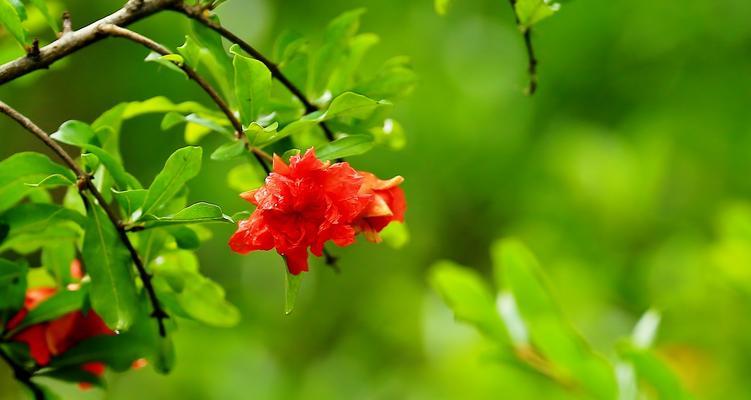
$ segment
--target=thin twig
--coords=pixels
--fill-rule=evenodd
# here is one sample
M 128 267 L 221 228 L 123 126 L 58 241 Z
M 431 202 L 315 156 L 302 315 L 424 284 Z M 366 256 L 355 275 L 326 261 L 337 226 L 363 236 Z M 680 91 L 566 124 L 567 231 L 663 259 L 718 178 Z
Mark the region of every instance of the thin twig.
M 12 358 L 0 347 L 0 357 L 9 365 L 13 372 L 16 380 L 24 384 L 32 393 L 35 400 L 44 400 L 44 392 L 38 385 L 31 380 L 33 374 L 12 360 Z
M 128 250 L 146 291 L 153 309 L 151 314 L 157 321 L 160 336 L 166 336 L 166 329 L 163 321 L 169 317 L 161 306 L 151 281 L 152 276 L 147 272 L 138 253 L 129 238 L 119 219 L 112 208 L 108 206 L 107 202 L 94 184 L 90 175 L 84 172 L 67 152 L 46 133 L 28 118 L 0 100 L 0 111 L 8 116 L 39 139 L 57 155 L 61 158 L 66 165 L 76 174 L 79 180 L 79 190 L 91 193 L 105 212 L 116 230 L 121 241 Z
M 140 6 L 136 7 L 138 0 L 130 0 L 127 4 L 114 13 L 78 30 L 72 31 L 49 44 L 39 49 L 38 57 L 34 58 L 25 56 L 0 66 L 0 85 L 9 82 L 36 70 L 47 68 L 55 62 L 87 46 L 100 40 L 105 36 L 98 34 L 98 26 L 104 24 L 112 24 L 120 26 L 126 26 L 165 9 L 182 0 L 140 0 Z
M 266 57 L 247 42 L 232 32 L 209 18 L 203 8 L 199 6 L 191 6 L 182 2 L 178 2 L 171 5 L 173 9 L 191 18 L 212 30 L 216 32 L 229 41 L 237 45 L 252 57 L 263 63 L 269 70 L 274 78 L 284 85 L 304 106 L 306 113 L 318 111 L 319 107 L 312 103 L 302 91 L 284 75 L 279 66 Z M 333 132 L 325 122 L 318 123 L 326 135 L 327 140 L 331 141 L 335 140 Z
M 243 140 L 247 149 L 251 152 L 267 174 L 271 172 L 266 162 L 274 160 L 269 154 L 258 148 L 249 144 L 247 136 L 243 132 L 243 127 L 241 122 L 237 118 L 234 113 L 214 88 L 192 68 L 183 62 L 179 64 L 175 63 L 188 77 L 199 85 L 210 97 L 230 122 L 235 130 L 237 140 Z M 169 49 L 147 37 L 125 28 L 120 27 L 112 24 L 103 24 L 98 27 L 99 32 L 106 35 L 123 38 L 143 46 L 163 56 L 174 54 Z
M 535 55 L 532 39 L 532 28 L 528 26 L 523 28 L 516 12 L 516 0 L 509 0 L 515 20 L 517 25 L 522 31 L 524 41 L 528 60 L 528 64 L 529 84 L 527 90 L 527 95 L 533 95 L 536 91 L 538 83 L 537 72 L 537 67 L 538 61 Z

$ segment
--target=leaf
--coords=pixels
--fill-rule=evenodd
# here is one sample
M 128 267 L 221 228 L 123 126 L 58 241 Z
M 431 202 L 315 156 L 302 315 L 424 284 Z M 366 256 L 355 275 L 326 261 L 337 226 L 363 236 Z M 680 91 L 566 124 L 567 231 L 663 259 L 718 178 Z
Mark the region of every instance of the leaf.
M 104 382 L 102 378 L 85 370 L 79 366 L 71 366 L 69 367 L 54 369 L 46 369 L 38 372 L 34 375 L 53 378 L 64 382 L 77 383 L 87 383 L 100 388 L 104 388 Z
M 76 367 L 80 368 L 81 365 L 91 362 L 100 362 L 104 363 L 116 371 L 125 371 L 131 368 L 132 363 L 150 352 L 150 350 L 144 340 L 128 332 L 115 335 L 101 335 L 92 337 L 82 341 L 77 345 L 52 360 L 50 366 L 55 368 Z M 117 352 L 112 350 L 117 348 Z
M 13 332 L 19 332 L 25 328 L 36 324 L 52 320 L 73 311 L 81 309 L 86 293 L 84 290 L 64 290 L 58 292 L 51 297 L 38 304 L 36 307 L 31 310 L 18 326 L 14 328 Z
M 398 249 L 402 248 L 410 241 L 410 233 L 405 223 L 389 223 L 379 234 L 385 243 L 393 248 Z
M 316 152 L 318 157 L 323 160 L 330 160 L 358 155 L 365 153 L 374 147 L 374 138 L 369 135 L 351 135 L 343 137 L 319 147 Z
M 349 117 L 360 119 L 364 119 L 370 116 L 375 109 L 379 106 L 379 102 L 362 95 L 352 92 L 345 92 L 333 99 L 328 108 L 320 120 L 329 120 L 334 118 Z
M 85 225 L 85 217 L 78 212 L 52 204 L 32 203 L 26 203 L 17 206 L 9 210 L 0 216 L 0 221 L 9 227 L 8 233 L 6 234 L 4 239 L 0 241 L 0 252 L 12 246 L 14 242 L 27 240 L 30 238 L 39 245 L 45 244 L 45 238 L 34 238 L 34 236 L 39 235 L 46 231 L 59 230 L 59 227 L 64 224 L 74 223 L 81 226 Z
M 62 124 L 57 131 L 50 136 L 51 138 L 60 142 L 80 147 L 89 144 L 100 144 L 94 139 L 97 139 L 97 133 L 90 125 L 80 121 L 70 120 Z
M 517 0 L 515 4 L 515 10 L 521 27 L 524 31 L 542 20 L 551 16 L 560 9 L 560 4 L 552 2 L 551 0 Z
M 66 177 L 70 181 L 75 181 L 76 177 L 69 169 L 51 161 L 47 156 L 38 153 L 30 152 L 21 152 L 13 155 L 0 162 L 0 212 L 6 210 L 25 197 L 35 189 L 26 185 L 40 182 L 52 175 L 61 175 Z
M 47 244 L 43 246 L 41 258 L 42 264 L 55 278 L 59 286 L 64 286 L 72 282 L 71 275 L 71 265 L 76 257 L 76 249 L 73 241 L 60 241 Z
M 202 149 L 199 147 L 189 146 L 178 150 L 171 155 L 165 164 L 164 168 L 155 178 L 148 190 L 143 206 L 143 215 L 155 214 L 158 209 L 163 206 L 177 194 L 189 180 L 196 176 L 199 172 L 201 167 Z
M 27 44 L 27 33 L 25 29 L 22 25 L 22 20 L 13 4 L 7 0 L 0 0 L 0 22 L 22 47 Z
M 7 321 L 19 310 L 23 307 L 27 285 L 27 278 L 28 266 L 24 263 L 14 262 L 0 258 L 0 326 L 4 326 Z
M 192 205 L 169 217 L 158 217 L 149 215 L 145 215 L 141 220 L 146 228 L 159 227 L 175 225 L 195 224 L 199 223 L 216 222 L 234 223 L 231 218 L 224 214 L 219 206 L 209 203 L 201 202 Z
M 449 7 L 451 6 L 452 0 L 434 0 L 434 7 L 437 14 L 442 15 L 442 16 L 447 14 Z
M 52 30 L 55 32 L 61 32 L 60 25 L 57 18 L 51 14 L 47 4 L 46 0 L 29 0 L 42 14 Z
M 262 111 L 268 104 L 271 92 L 271 72 L 263 63 L 259 61 L 241 54 L 239 49 L 236 44 L 229 50 L 235 55 L 233 60 L 235 83 L 235 91 L 239 104 L 240 114 L 241 120 L 244 126 L 248 126 L 252 122 L 257 121 Z
M 159 53 L 151 51 L 146 57 L 144 61 L 148 62 L 152 62 L 163 66 L 169 70 L 176 72 L 183 76 L 187 78 L 187 75 L 184 70 L 181 69 L 180 66 L 175 63 L 174 57 L 164 56 Z
M 225 327 L 230 327 L 235 325 L 239 322 L 240 316 L 239 312 L 233 305 L 226 301 L 224 290 L 217 284 L 199 273 L 198 268 L 198 261 L 195 255 L 188 251 L 178 251 L 158 257 L 151 266 L 156 279 L 161 280 L 163 293 L 161 297 L 173 301 L 175 307 L 179 308 L 186 317 L 214 326 Z
M 413 91 L 418 82 L 418 77 L 410 65 L 410 61 L 408 57 L 401 56 L 387 60 L 375 75 L 358 83 L 353 89 L 354 92 L 373 98 L 395 100 L 405 97 Z
M 380 126 L 372 128 L 368 131 L 374 136 L 376 143 L 385 145 L 394 150 L 401 150 L 406 144 L 406 136 L 403 127 L 396 121 L 387 117 Z
M 604 359 L 594 353 L 564 318 L 548 289 L 544 274 L 535 257 L 521 242 L 513 239 L 504 239 L 493 245 L 492 252 L 495 276 L 499 288 L 505 288 L 513 296 L 520 315 L 529 332 L 532 343 L 550 360 L 557 369 L 561 369 L 563 374 L 570 375 L 597 398 L 616 398 L 617 388 L 612 368 Z
M 190 227 L 177 225 L 179 226 L 168 226 L 166 230 L 175 240 L 175 242 L 178 248 L 188 250 L 194 250 L 200 248 L 201 240 L 196 232 L 192 229 Z
M 137 220 L 142 214 L 141 209 L 145 201 L 148 191 L 144 189 L 131 190 L 125 191 L 118 191 L 113 189 L 112 192 L 117 203 L 119 204 L 125 215 L 133 220 Z
M 494 299 L 489 289 L 476 272 L 448 261 L 442 261 L 433 265 L 430 271 L 429 280 L 434 289 L 438 292 L 446 303 L 453 311 L 456 319 L 473 325 L 488 337 L 503 343 L 508 341 L 505 327 L 496 311 Z
M 285 314 L 289 315 L 293 312 L 303 276 L 302 273 L 296 275 L 292 274 L 285 270 Z
M 27 183 L 26 185 L 30 187 L 34 187 L 51 188 L 62 186 L 72 186 L 77 182 L 70 180 L 68 176 L 60 174 L 54 174 L 45 178 L 41 181 L 37 183 Z
M 216 83 L 232 108 L 236 108 L 237 102 L 234 92 L 232 79 L 234 70 L 231 59 L 227 53 L 222 43 L 222 39 L 220 35 L 196 21 L 191 21 L 191 41 L 186 41 L 185 45 L 191 49 L 186 52 L 192 59 L 188 62 L 198 72 L 206 71 Z M 198 56 L 198 63 L 196 63 L 195 57 L 196 53 Z M 182 50 L 181 54 L 186 55 Z
M 241 156 L 246 153 L 246 148 L 244 142 L 240 140 L 236 140 L 231 142 L 224 144 L 218 148 L 211 154 L 210 159 L 217 161 L 225 161 L 235 159 Z
M 333 20 L 327 27 L 324 37 L 324 42 L 316 57 L 312 72 L 312 82 L 316 95 L 323 94 L 335 69 L 341 64 L 346 55 L 348 48 L 349 41 L 355 34 L 359 28 L 361 14 L 362 15 L 366 10 L 361 8 L 355 10 L 349 11 L 342 14 Z
M 639 349 L 627 344 L 622 344 L 618 349 L 619 355 L 633 366 L 640 380 L 647 383 L 654 388 L 657 393 L 659 399 L 670 400 L 690 400 L 692 397 L 683 387 L 679 379 L 671 369 L 651 351 L 646 349 Z
M 103 210 L 90 200 L 90 208 L 82 248 L 83 259 L 87 272 L 91 278 L 91 305 L 109 327 L 114 330 L 125 330 L 131 325 L 135 317 L 138 303 L 131 262 L 130 254 L 121 241 L 115 228 Z

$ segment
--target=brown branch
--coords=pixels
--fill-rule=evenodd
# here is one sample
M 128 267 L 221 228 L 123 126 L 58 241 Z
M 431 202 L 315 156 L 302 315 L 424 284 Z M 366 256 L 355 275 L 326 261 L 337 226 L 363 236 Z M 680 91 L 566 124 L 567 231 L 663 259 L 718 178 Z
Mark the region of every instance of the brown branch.
M 522 27 L 518 16 L 516 12 L 516 0 L 509 0 L 517 26 L 522 29 L 522 32 L 528 60 L 528 65 L 529 83 L 527 89 L 527 95 L 533 95 L 536 91 L 538 83 L 537 70 L 538 61 L 535 54 L 532 39 L 532 30 L 530 26 Z
M 104 24 L 112 24 L 120 26 L 126 26 L 182 1 L 180 0 L 130 0 L 126 5 L 112 14 L 81 29 L 63 34 L 59 39 L 39 49 L 38 55 L 34 57 L 25 56 L 0 66 L 0 84 L 6 83 L 39 69 L 47 68 L 55 62 L 76 51 L 102 39 L 97 30 L 98 26 Z
M 0 100 L 0 111 L 8 116 L 39 139 L 57 155 L 61 158 L 66 165 L 76 174 L 79 180 L 79 190 L 91 193 L 105 212 L 116 230 L 121 241 L 128 251 L 146 291 L 153 309 L 152 315 L 157 321 L 160 336 L 166 336 L 166 329 L 163 321 L 169 316 L 161 306 L 151 281 L 152 276 L 147 272 L 143 263 L 120 221 L 112 208 L 108 206 L 107 202 L 94 184 L 90 175 L 84 172 L 67 152 L 46 133 L 28 118 Z
M 252 57 L 263 63 L 269 70 L 274 78 L 284 85 L 304 106 L 306 113 L 318 111 L 319 107 L 312 103 L 302 91 L 284 75 L 279 66 L 266 57 L 247 42 L 229 30 L 209 18 L 203 7 L 187 5 L 181 1 L 170 5 L 174 10 L 183 14 L 211 29 L 229 41 L 237 45 Z M 335 138 L 333 133 L 325 122 L 320 122 L 319 124 L 329 141 L 333 141 Z
M 184 63 L 175 63 L 184 73 L 207 93 L 230 122 L 235 130 L 237 140 L 243 140 L 247 148 L 261 165 L 267 174 L 271 172 L 266 162 L 274 160 L 270 155 L 259 148 L 250 145 L 247 137 L 243 132 L 243 127 L 241 123 L 227 104 L 213 87 L 191 67 Z M 102 34 L 126 39 L 143 46 L 163 56 L 174 54 L 169 49 L 147 37 L 130 30 L 111 24 L 103 24 L 98 27 L 98 31 Z
M 12 358 L 0 347 L 0 357 L 9 365 L 13 372 L 15 379 L 25 385 L 32 393 L 35 400 L 44 400 L 45 396 L 43 390 L 35 383 L 31 379 L 33 374 L 12 360 Z

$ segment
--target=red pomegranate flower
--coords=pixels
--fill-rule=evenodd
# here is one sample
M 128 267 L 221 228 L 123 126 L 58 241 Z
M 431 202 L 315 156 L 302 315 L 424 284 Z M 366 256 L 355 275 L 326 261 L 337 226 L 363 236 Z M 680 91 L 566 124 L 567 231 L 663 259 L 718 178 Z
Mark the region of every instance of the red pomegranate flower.
M 404 195 L 396 186 L 403 181 L 401 177 L 386 181 L 378 180 L 374 175 L 356 171 L 346 162 L 332 164 L 320 161 L 311 147 L 303 156 L 293 156 L 288 166 L 279 156 L 274 156 L 273 171 L 266 179 L 264 187 L 240 195 L 257 207 L 249 219 L 240 221 L 238 229 L 231 238 L 229 244 L 233 251 L 243 254 L 256 250 L 268 250 L 275 248 L 285 259 L 289 272 L 295 275 L 308 270 L 308 248 L 315 255 L 321 257 L 325 242 L 332 241 L 339 246 L 347 246 L 354 242 L 356 233 L 360 231 L 370 235 L 381 230 L 392 220 L 402 220 L 405 207 Z
M 24 343 L 28 346 L 30 355 L 39 366 L 45 366 L 49 364 L 52 357 L 61 355 L 82 341 L 98 335 L 114 335 L 115 333 L 109 329 L 99 316 L 91 310 L 84 314 L 80 311 L 73 311 L 53 320 L 32 325 L 11 336 L 11 340 Z M 6 329 L 13 330 L 21 324 L 31 310 L 54 295 L 58 289 L 52 287 L 40 287 L 27 290 L 23 308 L 8 321 Z M 103 374 L 105 366 L 100 363 L 93 362 L 82 365 L 82 369 L 98 376 Z M 81 279 L 82 275 L 80 264 L 76 259 L 71 266 L 71 275 L 76 279 Z M 91 385 L 80 383 L 81 388 L 87 388 Z

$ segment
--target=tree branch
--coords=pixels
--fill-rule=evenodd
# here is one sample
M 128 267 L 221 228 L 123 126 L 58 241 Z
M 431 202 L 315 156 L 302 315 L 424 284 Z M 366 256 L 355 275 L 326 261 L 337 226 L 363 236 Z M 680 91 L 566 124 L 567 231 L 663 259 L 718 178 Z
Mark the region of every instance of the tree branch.
M 208 18 L 204 8 L 199 6 L 191 6 L 181 2 L 176 2 L 170 5 L 172 9 L 183 14 L 213 30 L 232 43 L 236 44 L 251 56 L 264 64 L 269 70 L 274 78 L 284 85 L 304 106 L 306 113 L 316 112 L 320 109 L 308 99 L 301 89 L 288 79 L 277 65 L 237 35 L 215 22 Z M 319 124 L 329 141 L 333 141 L 335 138 L 333 133 L 325 122 L 320 122 Z
M 28 118 L 0 100 L 0 111 L 8 116 L 39 139 L 63 160 L 66 165 L 76 174 L 79 180 L 79 192 L 87 191 L 92 194 L 104 211 L 115 228 L 121 241 L 128 250 L 146 291 L 153 309 L 152 315 L 157 321 L 160 336 L 166 336 L 164 321 L 169 316 L 161 306 L 151 281 L 152 276 L 147 272 L 137 252 L 115 212 L 107 203 L 102 195 L 93 183 L 91 176 L 83 171 L 68 153 L 45 132 Z
M 33 374 L 25 369 L 20 365 L 14 362 L 10 356 L 0 347 L 0 357 L 9 365 L 13 372 L 16 380 L 24 384 L 32 393 L 35 400 L 44 400 L 44 393 L 41 388 L 31 380 Z
M 241 122 L 237 118 L 234 113 L 213 87 L 191 67 L 184 63 L 180 64 L 175 63 L 189 78 L 195 82 L 210 96 L 212 100 L 224 114 L 230 122 L 235 130 L 237 140 L 243 140 L 247 149 L 251 152 L 268 175 L 270 171 L 266 161 L 272 161 L 273 159 L 269 154 L 258 148 L 250 145 L 247 137 L 243 132 L 243 127 Z M 98 31 L 109 36 L 120 37 L 141 45 L 163 56 L 174 54 L 169 49 L 147 37 L 130 30 L 111 24 L 103 24 L 98 27 Z
M 529 83 L 527 89 L 527 95 L 533 95 L 536 91 L 538 83 L 537 74 L 537 67 L 538 61 L 535 55 L 532 39 L 532 31 L 531 27 L 526 27 L 522 30 L 528 61 L 528 65 Z M 518 15 L 517 15 L 515 6 L 517 0 L 509 0 L 517 26 L 521 28 L 521 26 Z
M 100 40 L 105 37 L 98 33 L 98 26 L 105 24 L 112 24 L 120 26 L 126 26 L 182 1 L 180 0 L 130 0 L 127 4 L 114 13 L 81 29 L 65 33 L 57 40 L 41 48 L 35 57 L 25 56 L 0 66 L 0 84 L 4 84 L 34 71 L 48 67 L 55 62 L 76 51 Z

